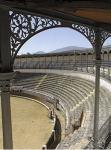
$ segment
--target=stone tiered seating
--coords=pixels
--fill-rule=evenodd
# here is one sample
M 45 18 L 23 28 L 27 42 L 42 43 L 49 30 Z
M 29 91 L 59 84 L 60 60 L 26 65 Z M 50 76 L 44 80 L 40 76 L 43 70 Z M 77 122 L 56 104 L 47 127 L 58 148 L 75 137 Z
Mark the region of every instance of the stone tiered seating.
M 29 79 L 23 80 L 15 84 L 19 86 L 23 85 L 24 89 L 36 91 L 40 91 L 45 92 L 51 94 L 59 100 L 59 104 L 60 104 L 64 107 L 64 111 L 66 114 L 66 130 L 70 129 L 80 118 L 82 112 L 84 113 L 83 118 L 81 126 L 79 129 L 72 132 L 73 130 L 70 131 L 68 136 L 59 144 L 58 149 L 62 149 L 75 148 L 83 148 L 87 145 L 91 138 L 93 133 L 93 129 L 94 103 L 94 83 L 90 81 L 88 81 L 78 77 L 74 77 L 62 75 L 48 74 L 46 75 L 42 75 L 38 77 L 34 77 Z M 111 111 L 111 108 L 109 107 L 111 104 L 110 95 L 108 98 L 109 93 L 105 89 L 101 88 L 100 93 L 100 108 L 99 115 L 100 119 L 99 124 L 99 129 L 102 126 L 109 116 Z
M 40 74 L 40 75 L 37 76 L 37 75 L 33 77 L 28 76 L 30 77 L 29 78 L 23 79 L 17 82 L 16 83 L 17 86 L 23 86 L 25 88 L 29 88 L 27 87 L 31 88 L 31 86 L 34 87 L 38 84 L 43 77 L 45 75 Z
M 91 96 L 93 97 L 90 97 L 89 101 L 84 102 L 88 104 L 83 105 L 85 106 L 84 113 L 84 117 L 81 127 L 76 131 L 72 134 L 71 134 L 67 137 L 65 139 L 58 147 L 58 149 L 68 149 L 70 147 L 72 149 L 77 149 L 84 148 L 88 143 L 88 142 L 92 136 L 93 132 L 93 117 L 94 109 L 93 111 L 94 103 L 94 95 Z M 109 94 L 105 89 L 101 89 L 100 96 L 100 105 L 99 118 L 100 116 L 99 125 L 99 130 L 101 127 L 105 122 L 108 118 L 110 116 L 111 108 L 107 109 L 109 108 L 107 107 L 111 105 L 111 100 Z
M 52 74 L 54 75 L 49 75 L 44 79 L 46 80 L 42 80 L 45 77 L 43 76 L 39 76 L 38 78 L 34 77 L 32 80 L 31 78 L 26 80 L 21 81 L 15 85 L 21 86 L 21 85 L 26 89 L 31 89 L 35 91 L 42 91 L 46 92 L 50 94 L 52 94 L 63 103 L 66 108 L 67 112 L 67 120 L 69 121 L 66 121 L 67 123 L 66 127 L 69 127 L 71 122 L 71 118 L 72 118 L 76 119 L 80 117 L 81 113 L 83 108 L 80 107 L 83 105 L 79 106 L 81 104 L 79 104 L 83 99 L 89 95 L 92 90 L 93 90 L 94 86 L 92 83 L 87 81 L 85 82 L 83 79 L 75 78 L 68 76 L 56 75 Z M 42 82 L 42 84 L 39 84 L 41 80 L 43 81 Z M 77 106 L 77 110 L 76 112 L 76 108 Z M 72 122 L 74 122 L 73 120 Z

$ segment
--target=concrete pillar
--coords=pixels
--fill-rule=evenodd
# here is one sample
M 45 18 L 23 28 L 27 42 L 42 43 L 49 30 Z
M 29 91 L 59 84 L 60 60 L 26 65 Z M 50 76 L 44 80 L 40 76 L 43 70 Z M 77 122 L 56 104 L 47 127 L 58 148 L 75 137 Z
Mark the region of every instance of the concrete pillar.
M 95 65 L 96 69 L 95 84 L 95 96 L 94 111 L 94 128 L 93 137 L 94 141 L 93 144 L 93 148 L 96 149 L 98 148 L 98 140 L 99 136 L 98 132 L 99 120 L 99 100 L 100 84 L 100 74 L 101 58 L 101 33 L 99 29 L 95 29 L 95 48 L 94 46 L 95 54 Z
M 4 8 L 3 10 L 1 7 L 0 12 L 0 21 L 1 19 L 0 26 L 0 57 L 1 63 L 0 74 L 0 78 L 1 96 L 1 101 L 2 119 L 3 137 L 3 148 L 6 149 L 11 149 L 13 148 L 12 135 L 11 119 L 10 96 L 10 79 L 12 78 L 12 74 L 14 73 L 10 73 L 13 69 L 11 63 L 11 57 L 10 40 L 10 25 L 9 12 L 8 10 Z
M 12 73 L 0 73 L 0 79 L 1 95 L 1 104 L 2 116 L 2 120 L 3 136 L 3 145 L 4 149 L 11 149 L 13 148 L 12 135 L 12 131 L 11 116 L 10 100 L 10 81 L 13 77 L 14 74 Z

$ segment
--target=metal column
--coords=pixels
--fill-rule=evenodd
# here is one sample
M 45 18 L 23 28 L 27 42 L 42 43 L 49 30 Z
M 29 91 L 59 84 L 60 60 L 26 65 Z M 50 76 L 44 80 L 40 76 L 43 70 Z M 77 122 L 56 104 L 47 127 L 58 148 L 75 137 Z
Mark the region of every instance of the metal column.
M 73 69 L 72 66 L 72 61 L 70 59 L 70 53 L 68 56 L 68 59 L 66 63 L 66 69 L 70 68 L 70 70 Z M 68 67 L 67 68 L 67 66 L 68 66 Z
M 53 61 L 52 55 L 51 57 L 50 55 L 51 59 L 51 64 L 49 68 L 50 69 L 54 69 L 54 68 L 53 64 L 55 63 L 55 59 L 54 62 Z
M 65 69 L 64 65 L 62 64 L 66 64 L 64 62 L 64 53 L 63 55 L 63 59 L 61 58 L 62 59 L 61 68 L 59 69 Z M 61 55 L 61 57 L 62 57 L 62 56 Z
M 76 54 L 77 54 L 75 50 L 74 52 L 74 57 L 75 65 L 73 66 L 75 66 L 74 70 L 77 71 L 78 70 L 76 60 Z
M 92 73 L 95 74 L 95 70 L 94 57 L 94 51 L 92 54 L 93 65 L 92 68 Z
M 110 53 L 109 55 L 110 52 L 108 50 L 108 79 L 110 79 L 110 62 L 109 57 Z
M 103 54 L 103 76 L 105 76 L 104 67 L 104 60 L 105 62 L 104 57 L 104 50 L 102 54 Z
M 86 61 L 87 65 L 86 70 L 88 73 L 88 52 L 86 53 L 86 57 L 87 61 L 86 59 L 87 63 Z
M 11 114 L 10 99 L 10 81 L 13 77 L 13 72 L 11 73 L 0 73 L 0 78 L 1 94 L 1 104 L 2 116 L 2 120 L 3 136 L 3 148 L 6 149 L 11 149 L 13 148 L 12 137 L 12 129 L 11 118 Z
M 93 140 L 94 140 L 93 144 L 93 148 L 96 149 L 98 148 L 98 140 L 99 136 L 98 132 L 99 122 L 99 100 L 100 84 L 100 74 L 101 58 L 101 52 L 100 54 L 101 50 L 101 33 L 99 29 L 95 29 L 95 48 L 94 46 L 95 54 L 95 60 L 96 58 L 95 63 L 96 70 L 95 83 L 95 96 L 94 111 L 94 125 Z
M 81 65 L 81 71 L 83 71 L 83 69 L 82 66 L 83 68 L 82 63 L 82 53 L 80 53 Z
M 12 71 L 11 60 L 10 40 L 10 24 L 9 15 L 9 11 L 4 9 L 0 9 L 0 21 L 1 19 L 0 26 L 0 57 L 1 61 L 0 78 L 1 96 L 1 101 L 2 119 L 3 137 L 3 148 L 6 149 L 11 149 L 13 148 L 12 135 L 11 116 L 10 99 L 10 80 L 12 77 L 12 73 L 9 73 Z
M 57 68 L 55 69 L 58 69 L 58 63 L 59 65 L 58 58 L 58 54 L 57 56 Z

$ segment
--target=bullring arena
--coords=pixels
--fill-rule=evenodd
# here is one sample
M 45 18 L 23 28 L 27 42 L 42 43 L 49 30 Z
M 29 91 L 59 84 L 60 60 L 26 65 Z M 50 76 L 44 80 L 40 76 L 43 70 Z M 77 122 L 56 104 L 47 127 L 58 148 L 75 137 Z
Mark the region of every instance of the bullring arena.
M 108 42 L 111 42 L 111 0 L 105 0 L 54 0 L 1 0 L 0 3 L 0 80 L 0 100 L 1 104 L 0 111 L 0 149 L 40 149 L 45 150 L 50 149 L 54 149 L 58 150 L 63 149 L 111 149 L 111 46 Z M 39 39 L 37 44 L 35 39 L 34 44 L 44 46 L 43 51 L 48 51 L 45 53 L 40 51 L 33 53 L 33 41 L 30 48 L 29 44 L 35 37 Z M 68 42 L 67 46 L 72 47 L 69 41 L 72 38 L 73 49 L 68 49 L 64 48 L 66 36 Z M 58 36 L 54 31 L 51 39 L 50 36 L 51 30 L 56 31 L 60 28 L 67 32 L 59 32 Z M 48 35 L 44 41 L 40 38 L 39 33 L 44 32 Z M 19 55 L 19 51 L 23 48 L 26 52 L 30 49 L 29 53 Z M 50 54 L 47 49 L 48 44 L 53 48 L 49 48 Z M 69 31 L 74 33 L 73 36 L 69 36 Z M 59 40 L 60 36 L 63 39 Z
M 80 69 L 81 58 L 80 60 L 81 56 L 76 53 L 78 59 L 74 60 L 75 57 L 74 52 L 72 56 L 68 51 L 65 55 L 67 56 L 56 54 L 60 61 L 56 62 L 53 58 L 55 58 L 55 54 L 51 56 L 53 61 L 49 62 L 49 56 L 45 55 L 44 54 L 36 57 L 32 56 L 28 58 L 28 56 L 24 58 L 23 56 L 16 58 L 15 63 L 15 68 L 16 74 L 15 78 L 12 82 L 11 90 L 12 94 L 19 95 L 32 98 L 38 100 L 49 108 L 49 114 L 52 110 L 54 115 L 58 118 L 59 122 L 51 130 L 54 134 L 50 133 L 47 139 L 48 143 L 47 142 L 42 145 L 41 144 L 41 148 L 45 148 L 68 149 L 83 149 L 83 148 L 87 149 L 92 147 L 93 128 L 94 120 L 94 108 L 95 78 L 95 69 L 93 63 L 93 61 L 88 64 L 89 60 L 85 61 L 86 58 L 90 58 L 91 61 L 93 53 L 89 52 L 89 56 L 87 57 L 84 50 L 82 58 L 83 58 L 82 63 L 83 64 Z M 101 69 L 100 92 L 99 127 L 99 146 L 106 148 L 110 143 L 109 136 L 110 126 L 111 101 L 110 96 L 111 98 L 110 90 L 111 92 L 110 77 L 110 67 L 105 67 L 105 60 Z M 103 51 L 102 56 L 104 53 L 104 58 L 107 59 L 106 51 L 110 51 L 110 47 L 106 47 Z M 41 66 L 36 64 L 42 64 L 46 68 L 34 68 L 34 66 Z M 72 69 L 72 64 L 79 64 L 74 68 Z M 30 68 L 27 69 L 28 65 L 30 61 Z M 71 56 L 71 60 L 69 60 L 69 53 Z M 45 61 L 46 65 L 43 59 L 48 60 L 48 62 Z M 65 67 L 69 68 L 71 69 L 66 70 Z M 39 58 L 38 57 L 42 57 L 42 60 Z M 60 62 L 63 64 L 60 66 Z M 56 66 L 58 68 L 52 68 Z M 87 51 L 86 49 L 86 54 L 88 54 Z M 68 58 L 69 62 L 66 61 Z M 65 57 L 66 59 L 62 58 Z M 27 62 L 24 61 L 27 60 Z

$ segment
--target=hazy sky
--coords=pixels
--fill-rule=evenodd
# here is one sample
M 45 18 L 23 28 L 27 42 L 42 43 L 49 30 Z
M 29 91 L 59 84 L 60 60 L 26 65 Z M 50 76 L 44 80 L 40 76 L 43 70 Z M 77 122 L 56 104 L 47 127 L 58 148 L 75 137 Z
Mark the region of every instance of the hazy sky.
M 23 54 L 28 52 L 30 53 L 34 53 L 38 51 L 50 52 L 50 51 L 61 48 L 69 46 L 75 46 L 84 47 L 88 47 L 86 48 L 92 47 L 90 43 L 83 35 L 76 31 L 72 29 L 68 28 L 52 28 L 54 29 L 49 29 L 38 34 L 29 39 L 21 48 L 18 54 L 22 54 L 23 52 Z M 111 45 L 111 38 L 110 38 L 103 44 L 107 45 Z

